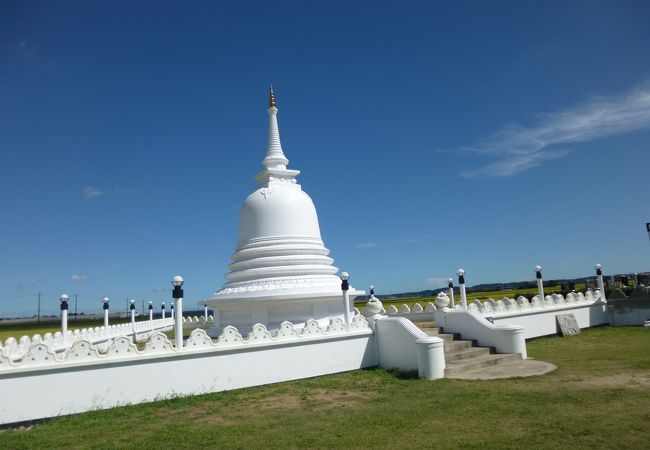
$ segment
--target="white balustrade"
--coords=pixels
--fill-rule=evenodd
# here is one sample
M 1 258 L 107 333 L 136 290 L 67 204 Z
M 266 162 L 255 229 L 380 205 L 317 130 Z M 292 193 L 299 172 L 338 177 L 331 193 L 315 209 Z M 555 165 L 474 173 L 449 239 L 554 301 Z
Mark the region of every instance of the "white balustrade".
M 0 372 L 19 368 L 48 366 L 73 362 L 77 363 L 120 358 L 129 358 L 152 354 L 176 353 L 182 351 L 205 350 L 243 346 L 266 345 L 294 340 L 322 338 L 348 333 L 367 333 L 371 328 L 363 315 L 356 315 L 351 320 L 348 327 L 341 318 L 332 319 L 327 327 L 321 327 L 316 319 L 307 321 L 304 327 L 297 327 L 287 321 L 283 322 L 277 330 L 268 330 L 263 324 L 256 324 L 247 336 L 243 337 L 235 327 L 227 326 L 216 340 L 211 339 L 203 328 L 194 329 L 187 340 L 183 350 L 178 350 L 161 330 L 173 328 L 174 320 L 170 318 L 151 321 L 135 322 L 136 333 L 141 332 L 147 334 L 148 339 L 144 349 L 140 351 L 132 339 L 132 328 L 130 323 L 92 329 L 82 329 L 76 334 L 69 330 L 67 344 L 65 347 L 63 336 L 60 332 L 31 338 L 23 335 L 18 342 L 15 338 L 7 338 L 0 347 Z M 195 317 L 191 320 L 201 320 Z

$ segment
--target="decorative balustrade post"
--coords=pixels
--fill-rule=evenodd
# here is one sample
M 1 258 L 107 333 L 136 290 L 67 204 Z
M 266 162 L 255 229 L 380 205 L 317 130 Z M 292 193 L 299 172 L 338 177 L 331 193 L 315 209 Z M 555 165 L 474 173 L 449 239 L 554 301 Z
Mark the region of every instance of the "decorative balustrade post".
M 349 274 L 346 272 L 342 272 L 340 276 L 341 281 L 342 299 L 343 305 L 344 319 L 346 327 L 350 328 L 350 318 L 349 311 L 350 313 L 349 296 L 348 292 L 349 288 L 349 284 L 348 282 L 349 278 Z
M 455 306 L 454 290 L 453 279 L 451 278 L 448 279 L 448 283 L 450 302 L 450 307 L 452 310 Z
M 177 350 L 182 350 L 183 346 L 182 300 L 184 293 L 182 287 L 184 282 L 182 276 L 175 276 L 172 281 L 173 289 L 173 297 L 175 301 L 175 309 L 172 303 L 172 308 L 175 312 L 174 316 L 175 318 L 175 343 Z
M 460 292 L 461 298 L 461 307 L 465 310 L 467 310 L 467 303 L 466 292 L 464 275 L 465 273 L 464 269 L 460 268 L 459 268 L 457 272 Z
M 68 299 L 69 299 L 68 295 L 64 293 L 60 297 L 61 322 L 61 331 L 64 344 L 67 340 L 68 320 Z
M 537 285 L 538 289 L 538 295 L 541 301 L 541 305 L 544 305 L 544 292 L 542 274 L 542 267 L 538 265 L 535 268 Z
M 149 314 L 149 320 L 152 321 L 153 321 L 153 302 L 151 301 L 150 300 L 148 304 Z
M 164 300 L 161 304 L 161 318 L 164 319 L 165 319 L 165 304 Z
M 137 341 L 136 331 L 135 326 L 135 300 L 131 298 L 130 303 L 131 322 L 131 326 L 133 335 L 133 342 L 136 343 Z
M 105 330 L 107 330 L 109 326 L 109 299 L 108 297 L 104 297 L 102 301 L 103 301 L 104 322 L 104 326 Z
M 206 303 L 204 306 L 204 318 L 207 323 L 209 315 L 208 312 L 208 306 Z
M 605 288 L 603 279 L 602 268 L 601 264 L 596 264 L 595 266 L 597 278 L 597 286 L 600 292 L 602 301 L 606 301 L 605 292 Z

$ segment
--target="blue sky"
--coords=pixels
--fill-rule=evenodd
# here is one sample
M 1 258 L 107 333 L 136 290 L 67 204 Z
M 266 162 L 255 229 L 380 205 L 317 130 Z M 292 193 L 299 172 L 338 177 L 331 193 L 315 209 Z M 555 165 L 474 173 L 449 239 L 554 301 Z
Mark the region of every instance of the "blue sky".
M 0 237 L 2 241 L 0 314 L 32 313 L 40 289 L 45 311 L 56 311 L 60 292 L 78 293 L 80 310 L 98 311 L 104 294 L 123 306 L 125 297 L 159 302 L 169 298 L 172 275 L 184 275 L 186 302 L 191 306 L 220 288 L 236 240 L 239 206 L 252 189 L 266 149 L 268 83 L 276 86 L 281 137 L 291 167 L 302 171 L 298 180 L 316 203 L 323 237 L 338 268 L 350 272 L 353 286 L 376 285 L 378 293 L 436 288 L 461 265 L 469 284 L 534 278 L 533 266 L 542 264 L 546 278 L 589 276 L 598 261 L 606 272 L 649 271 L 650 246 L 644 227 L 648 215 L 650 149 L 650 3 L 643 1 L 579 2 L 353 2 L 58 2 L 4 1 L 0 7 L 0 149 L 2 157 Z

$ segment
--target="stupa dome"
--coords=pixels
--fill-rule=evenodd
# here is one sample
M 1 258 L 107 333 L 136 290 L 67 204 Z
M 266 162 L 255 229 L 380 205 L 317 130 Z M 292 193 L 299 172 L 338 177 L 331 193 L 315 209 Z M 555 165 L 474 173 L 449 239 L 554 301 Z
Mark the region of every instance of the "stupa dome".
M 333 260 L 327 256 L 329 252 L 322 242 L 316 210 L 311 199 L 298 184 L 280 183 L 271 182 L 268 187 L 259 188 L 248 197 L 241 208 L 238 245 L 229 267 L 231 271 L 225 278 L 232 283 L 237 283 L 282 277 L 310 277 L 326 275 L 327 279 L 313 280 L 303 279 L 302 287 L 306 288 L 309 280 L 312 284 L 317 281 L 319 286 L 326 282 L 338 290 L 339 278 L 334 276 L 338 269 L 332 266 Z M 297 285 L 284 278 L 282 285 Z M 226 284 L 224 289 L 239 287 Z M 270 282 L 279 280 L 266 280 Z
M 282 149 L 277 120 L 277 108 L 271 87 L 268 113 L 269 117 L 268 149 L 262 162 L 264 169 L 255 177 L 259 187 L 245 199 L 241 209 L 237 245 L 223 287 L 205 302 L 215 310 L 215 334 L 224 325 L 245 326 L 260 322 L 272 326 L 288 319 L 298 326 L 311 318 L 321 321 L 327 321 L 342 314 L 341 293 L 341 281 L 321 237 L 317 212 L 312 200 L 297 182 L 296 176 L 301 172 L 286 168 L 289 162 Z M 350 298 L 363 293 L 350 289 Z
M 295 184 L 276 183 L 269 186 L 258 189 L 248 196 L 241 209 L 239 227 L 239 233 L 238 244 L 255 238 L 273 236 L 301 236 L 320 239 L 321 238 L 317 213 L 311 198 Z

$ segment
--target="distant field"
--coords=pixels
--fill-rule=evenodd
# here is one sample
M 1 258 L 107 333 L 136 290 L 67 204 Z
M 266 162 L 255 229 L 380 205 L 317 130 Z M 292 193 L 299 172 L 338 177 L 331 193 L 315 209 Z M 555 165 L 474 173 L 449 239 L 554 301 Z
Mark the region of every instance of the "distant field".
M 537 339 L 528 342 L 528 355 L 558 365 L 557 371 L 538 377 L 487 381 L 470 381 L 446 379 L 434 381 L 414 379 L 411 374 L 378 369 L 360 370 L 315 378 L 225 392 L 173 399 L 53 419 L 24 429 L 0 431 L 0 448 L 15 449 L 50 448 L 189 448 L 251 448 L 341 448 L 404 449 L 421 448 L 456 449 L 637 449 L 648 448 L 648 426 L 650 416 L 650 330 L 639 327 L 600 327 L 587 330 L 577 336 Z

